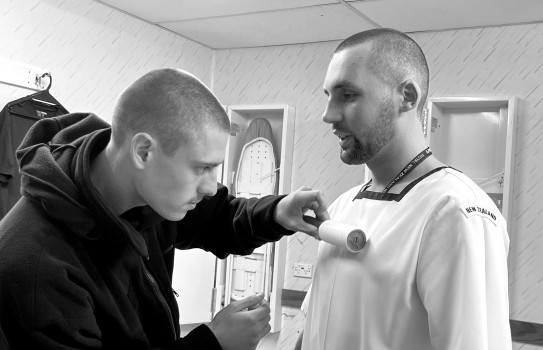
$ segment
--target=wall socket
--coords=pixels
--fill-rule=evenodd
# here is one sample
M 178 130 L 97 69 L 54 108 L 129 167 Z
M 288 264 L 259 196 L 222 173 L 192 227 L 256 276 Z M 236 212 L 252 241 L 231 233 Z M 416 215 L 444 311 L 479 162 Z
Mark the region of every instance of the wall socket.
M 311 264 L 299 263 L 295 263 L 293 267 L 293 275 L 296 277 L 308 278 L 312 278 L 312 271 L 313 265 Z

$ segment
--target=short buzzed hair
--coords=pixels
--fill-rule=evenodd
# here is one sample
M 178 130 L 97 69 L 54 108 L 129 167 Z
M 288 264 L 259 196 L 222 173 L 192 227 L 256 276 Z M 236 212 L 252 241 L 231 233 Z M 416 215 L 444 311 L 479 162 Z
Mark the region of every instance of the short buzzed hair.
M 162 151 L 168 155 L 172 155 L 183 145 L 196 140 L 199 134 L 206 128 L 215 128 L 229 133 L 230 125 L 226 112 L 212 92 L 198 79 L 190 73 L 179 69 L 166 68 L 152 71 L 146 74 L 137 80 L 122 92 L 115 105 L 112 121 L 112 140 L 119 145 L 126 141 L 126 138 L 141 132 L 147 132 L 159 141 Z
M 424 107 L 428 95 L 429 79 L 429 71 L 427 62 L 424 54 L 421 48 L 414 40 L 404 33 L 393 29 L 383 28 L 378 28 L 365 31 L 355 34 L 345 40 L 336 48 L 335 53 L 360 44 L 371 43 L 372 47 L 372 55 L 370 61 L 378 76 L 380 76 L 389 87 L 394 87 L 406 79 L 410 78 L 417 82 L 421 90 L 421 99 L 417 110 L 420 116 Z

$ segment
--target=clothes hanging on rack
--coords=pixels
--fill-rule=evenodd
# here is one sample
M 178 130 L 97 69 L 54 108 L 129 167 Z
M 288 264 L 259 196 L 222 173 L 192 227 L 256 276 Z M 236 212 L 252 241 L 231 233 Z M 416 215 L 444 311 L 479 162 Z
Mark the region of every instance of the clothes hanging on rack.
M 59 102 L 50 95 L 49 90 L 51 83 L 46 89 L 8 103 L 5 106 L 0 113 L 0 219 L 2 219 L 21 197 L 20 192 L 20 182 L 21 180 L 17 163 L 15 153 L 30 127 L 38 120 L 69 113 Z

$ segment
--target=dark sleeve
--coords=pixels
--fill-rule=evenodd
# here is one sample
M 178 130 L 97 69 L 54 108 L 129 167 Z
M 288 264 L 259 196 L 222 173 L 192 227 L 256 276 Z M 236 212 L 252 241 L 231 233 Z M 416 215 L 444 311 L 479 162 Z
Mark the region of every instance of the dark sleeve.
M 139 322 L 121 301 L 108 311 L 96 305 L 95 300 L 104 299 L 96 293 L 88 291 L 87 283 L 82 281 L 86 279 L 85 272 L 70 267 L 71 263 L 56 256 L 52 259 L 43 256 L 51 254 L 45 251 L 41 256 L 41 262 L 37 264 L 38 254 L 30 254 L 16 264 L 16 259 L 0 255 L 0 350 L 56 350 L 60 349 L 71 350 L 89 350 L 106 348 L 111 349 L 151 349 L 144 343 L 146 338 L 142 335 L 144 331 Z M 182 338 L 167 346 L 155 347 L 151 350 L 221 350 L 221 346 L 211 330 L 205 325 L 201 325 Z M 113 291 L 108 286 L 103 288 Z
M 91 299 L 85 290 L 72 283 L 66 282 L 66 276 L 59 273 L 60 269 L 39 269 L 33 268 L 30 260 L 26 267 L 22 264 L 20 269 L 11 269 L 12 274 L 2 270 L 2 284 L 0 314 L 0 337 L 10 344 L 7 349 L 99 349 L 103 346 L 100 328 L 95 319 Z M 35 259 L 34 255 L 27 260 Z M 9 280 L 9 285 L 4 284 Z
M 246 255 L 251 253 L 256 248 L 266 243 L 276 241 L 285 235 L 290 235 L 295 232 L 285 229 L 274 221 L 274 213 L 277 203 L 285 196 L 267 196 L 260 198 L 236 198 L 228 193 L 228 189 L 219 183 L 217 194 L 212 197 L 205 197 L 194 210 L 188 212 L 185 218 L 177 223 L 177 238 L 176 247 L 180 249 L 199 248 L 211 252 L 220 258 L 224 258 L 230 254 Z
M 211 330 L 205 325 L 200 325 L 189 333 L 183 338 L 178 339 L 174 344 L 165 350 L 198 350 L 202 349 L 211 350 L 220 350 L 222 349 L 218 341 Z

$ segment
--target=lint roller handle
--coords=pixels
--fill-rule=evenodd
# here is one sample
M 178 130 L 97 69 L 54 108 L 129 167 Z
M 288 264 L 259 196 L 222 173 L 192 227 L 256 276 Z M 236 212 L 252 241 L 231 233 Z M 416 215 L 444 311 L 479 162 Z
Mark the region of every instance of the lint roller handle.
M 362 230 L 352 226 L 330 220 L 323 221 L 313 217 L 304 215 L 303 217 L 304 221 L 317 227 L 318 229 L 318 233 L 321 239 L 326 242 L 341 248 L 344 248 L 351 252 L 356 253 L 362 250 L 366 243 L 366 235 Z

